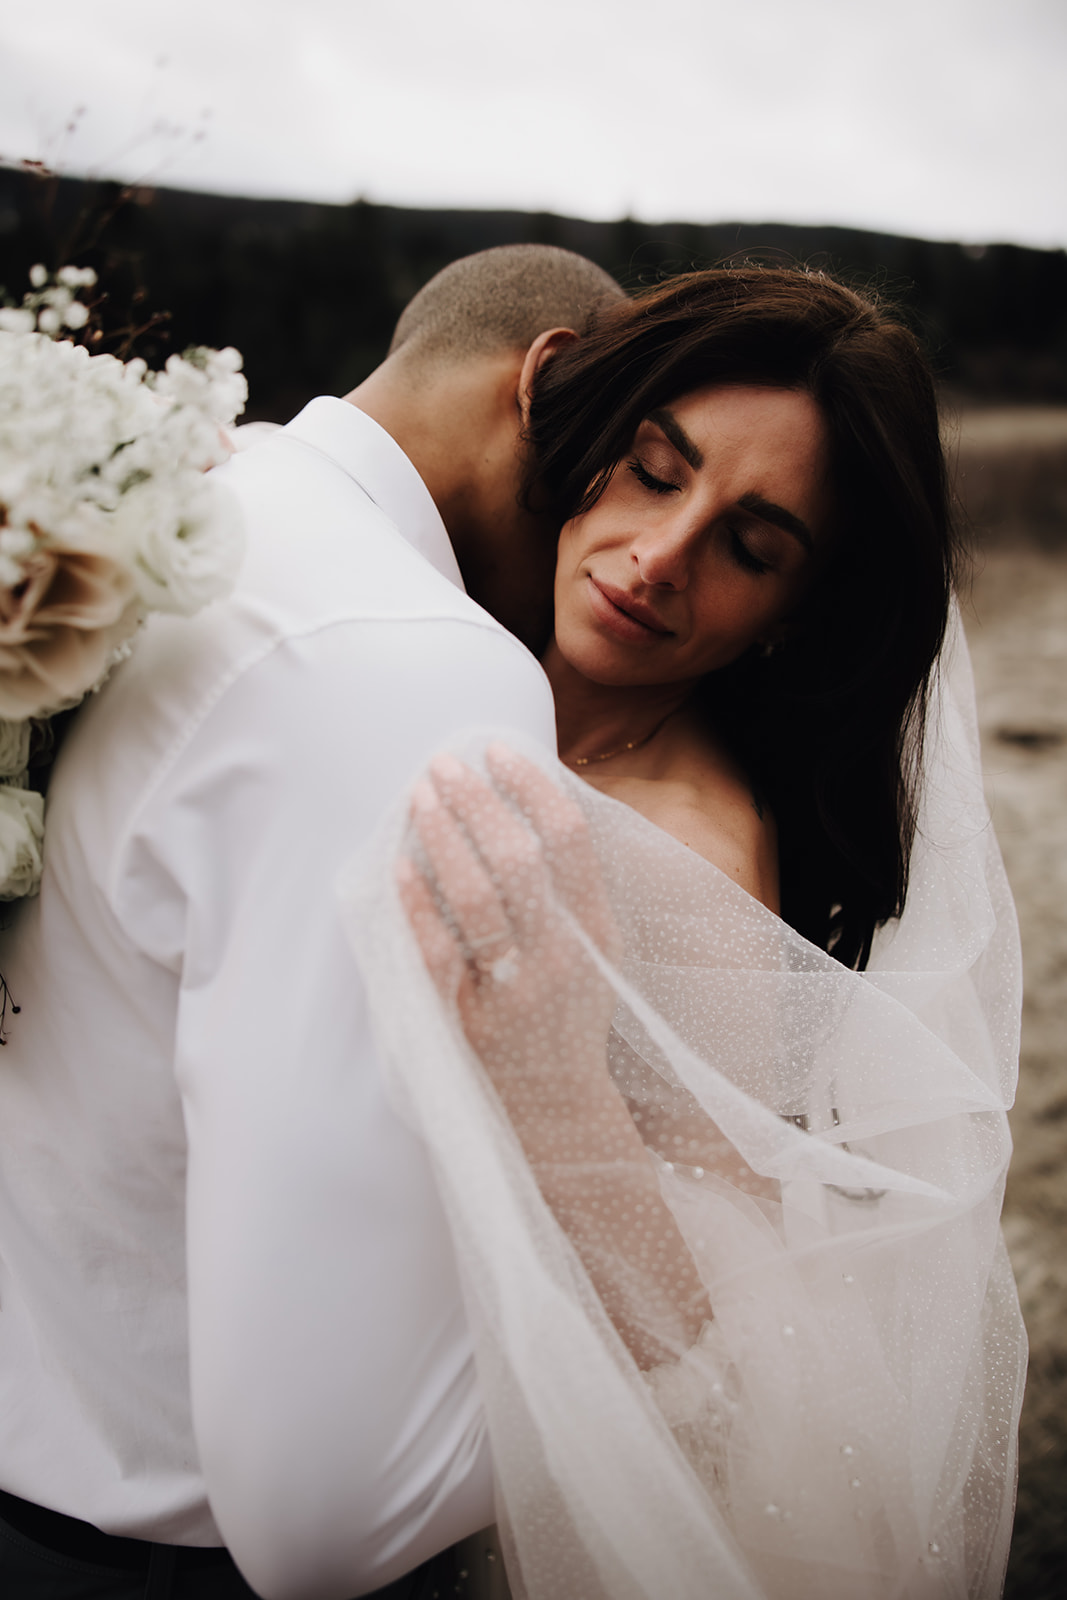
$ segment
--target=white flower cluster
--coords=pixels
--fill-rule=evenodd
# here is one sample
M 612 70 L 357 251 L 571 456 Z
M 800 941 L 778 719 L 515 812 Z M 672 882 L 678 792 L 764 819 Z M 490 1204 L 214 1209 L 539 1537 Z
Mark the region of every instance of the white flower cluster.
M 162 374 L 149 373 L 140 359 L 124 363 L 109 355 L 90 356 L 86 348 L 35 334 L 0 334 L 0 587 L 15 588 L 25 579 L 34 556 L 45 547 L 92 551 L 128 566 L 145 608 L 191 614 L 230 587 L 240 556 L 240 532 L 234 507 L 219 486 L 202 478 L 205 470 L 225 459 L 230 450 L 219 429 L 243 407 L 246 388 L 236 351 L 198 352 L 195 360 L 171 355 Z
M 64 268 L 52 279 L 36 268 L 23 309 L 0 313 L 0 720 L 0 807 L 0 900 L 34 892 L 40 874 L 41 800 L 24 786 L 30 720 L 75 704 L 102 681 L 147 613 L 154 610 L 190 615 L 231 588 L 244 550 L 239 511 L 224 487 L 203 474 L 231 452 L 222 431 L 243 408 L 247 391 L 237 351 L 198 350 L 170 357 L 163 372 L 152 373 L 140 359 L 126 362 L 49 335 L 82 325 L 76 291 L 96 281 L 88 269 Z M 13 316 L 32 319 L 14 326 Z
M 65 329 L 75 331 L 85 327 L 90 317 L 90 310 L 77 296 L 78 289 L 95 287 L 97 276 L 93 269 L 64 266 L 53 278 L 40 263 L 30 269 L 31 292 L 24 296 L 21 307 L 0 307 L 0 330 L 10 332 L 40 332 L 55 338 Z

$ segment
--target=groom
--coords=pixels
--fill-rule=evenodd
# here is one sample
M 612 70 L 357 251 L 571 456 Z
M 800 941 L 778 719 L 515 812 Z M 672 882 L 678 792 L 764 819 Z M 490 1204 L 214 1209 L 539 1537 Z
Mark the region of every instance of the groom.
M 18 1005 L 0 1070 L 0 1592 L 21 1596 L 247 1596 L 223 1546 L 266 1600 L 337 1600 L 382 1589 L 405 1600 L 433 1587 L 419 1563 L 493 1520 L 490 1462 L 455 1266 L 428 1159 L 387 1096 L 334 896 L 335 875 L 437 748 L 473 726 L 506 726 L 554 746 L 552 697 L 532 656 L 481 605 L 535 646 L 548 624 L 555 529 L 524 500 L 523 404 L 535 371 L 617 286 L 586 259 L 529 245 L 458 261 L 423 290 L 402 317 L 388 360 L 345 400 L 318 398 L 280 432 L 219 470 L 245 510 L 250 547 L 237 593 L 192 621 L 153 617 L 131 660 L 76 718 L 50 786 L 46 874 L 40 898 L 22 910 L 0 960 Z

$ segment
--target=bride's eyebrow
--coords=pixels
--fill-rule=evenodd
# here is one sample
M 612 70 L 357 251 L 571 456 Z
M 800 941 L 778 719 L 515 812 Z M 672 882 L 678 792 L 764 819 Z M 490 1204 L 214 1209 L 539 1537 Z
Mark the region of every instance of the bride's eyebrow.
M 705 462 L 702 453 L 669 410 L 662 407 L 649 413 L 647 419 L 658 427 L 691 468 L 699 471 Z

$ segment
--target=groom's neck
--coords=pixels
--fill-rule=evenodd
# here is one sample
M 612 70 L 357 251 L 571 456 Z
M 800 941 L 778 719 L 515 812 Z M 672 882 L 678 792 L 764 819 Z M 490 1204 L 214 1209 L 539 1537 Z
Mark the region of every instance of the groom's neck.
M 525 456 L 518 388 L 524 352 L 505 350 L 454 364 L 428 364 L 413 370 L 398 355 L 389 358 L 345 398 L 380 424 L 402 448 L 422 478 L 443 519 L 469 594 L 533 649 L 539 649 L 547 635 L 556 530 L 543 516 L 529 512 L 524 503 Z

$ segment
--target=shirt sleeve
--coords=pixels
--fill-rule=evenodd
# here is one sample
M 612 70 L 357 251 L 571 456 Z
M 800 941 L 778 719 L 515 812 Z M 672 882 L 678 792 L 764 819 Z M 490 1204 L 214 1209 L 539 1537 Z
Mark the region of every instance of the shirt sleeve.
M 149 955 L 181 974 L 174 1055 L 188 1138 L 187 1235 L 191 1386 L 195 1430 L 213 1514 L 241 1569 L 264 1600 L 339 1600 L 374 1590 L 493 1519 L 491 1473 L 483 1417 L 449 1235 L 424 1147 L 388 1103 L 369 1033 L 364 993 L 343 930 L 334 888 L 338 872 L 436 748 L 476 726 L 515 730 L 554 746 L 551 697 L 537 665 L 510 638 L 468 621 L 339 623 L 275 647 L 223 694 L 144 805 L 127 843 L 116 888 L 125 923 Z

